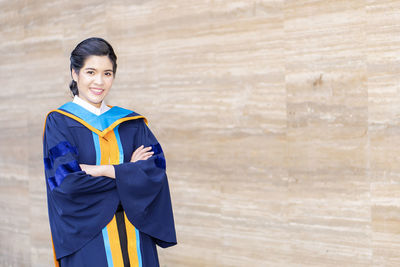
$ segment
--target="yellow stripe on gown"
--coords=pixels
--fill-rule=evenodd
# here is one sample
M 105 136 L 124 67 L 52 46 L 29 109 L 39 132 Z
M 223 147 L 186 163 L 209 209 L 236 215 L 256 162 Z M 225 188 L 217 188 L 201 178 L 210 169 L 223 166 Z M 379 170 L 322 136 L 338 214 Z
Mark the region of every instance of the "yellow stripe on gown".
M 136 238 L 140 238 L 136 236 L 136 230 L 134 226 L 130 223 L 124 211 L 124 216 L 127 234 L 128 246 L 128 251 L 129 255 L 130 263 L 132 267 L 137 267 L 139 266 L 139 262 L 137 250 L 138 250 L 137 246 L 137 242 Z
M 102 165 L 115 164 L 119 164 L 119 150 L 117 140 L 114 131 L 110 131 L 103 137 L 99 137 L 101 156 L 100 164 Z M 118 230 L 115 214 L 113 218 L 107 226 L 107 229 L 113 262 L 113 266 L 116 267 L 124 266 L 123 259 Z

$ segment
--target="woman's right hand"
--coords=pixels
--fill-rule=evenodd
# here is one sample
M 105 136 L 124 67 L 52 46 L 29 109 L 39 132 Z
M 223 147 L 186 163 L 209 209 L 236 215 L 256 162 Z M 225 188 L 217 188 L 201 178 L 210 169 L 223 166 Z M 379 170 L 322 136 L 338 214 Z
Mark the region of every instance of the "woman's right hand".
M 147 147 L 144 147 L 144 145 L 142 145 L 136 149 L 133 153 L 131 157 L 131 161 L 129 162 L 135 162 L 141 160 L 146 160 L 151 157 L 154 153 L 155 152 L 151 151 L 152 147 L 151 146 Z

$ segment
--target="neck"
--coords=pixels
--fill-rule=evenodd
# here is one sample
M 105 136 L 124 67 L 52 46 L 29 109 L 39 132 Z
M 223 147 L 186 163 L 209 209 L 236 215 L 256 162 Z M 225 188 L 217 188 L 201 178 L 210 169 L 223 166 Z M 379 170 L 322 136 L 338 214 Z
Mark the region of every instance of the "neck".
M 102 103 L 103 102 L 97 103 L 92 103 L 88 102 L 88 103 L 97 108 L 100 108 Z
M 92 106 L 97 107 L 95 108 L 100 108 L 103 102 L 102 100 L 100 103 L 97 103 L 89 102 L 87 99 L 79 97 L 79 94 L 78 96 L 79 98 L 85 102 L 91 105 Z

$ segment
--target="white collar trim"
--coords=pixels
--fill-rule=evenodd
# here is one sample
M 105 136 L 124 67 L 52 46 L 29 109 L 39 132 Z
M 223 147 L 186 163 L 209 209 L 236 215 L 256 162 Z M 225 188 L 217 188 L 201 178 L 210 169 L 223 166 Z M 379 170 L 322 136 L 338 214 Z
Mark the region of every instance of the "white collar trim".
M 95 114 L 96 115 L 100 115 L 109 110 L 111 108 L 106 105 L 104 99 L 102 102 L 100 108 L 98 108 L 92 105 L 81 98 L 79 96 L 75 95 L 73 101 L 73 103 L 75 103 L 79 105 L 89 111 Z

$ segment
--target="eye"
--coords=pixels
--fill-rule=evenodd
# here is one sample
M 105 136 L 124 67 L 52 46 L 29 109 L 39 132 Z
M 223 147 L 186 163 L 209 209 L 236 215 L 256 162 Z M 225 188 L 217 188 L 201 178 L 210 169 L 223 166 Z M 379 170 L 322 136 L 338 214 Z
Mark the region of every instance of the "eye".
M 110 72 L 106 72 L 105 75 L 108 76 L 112 76 L 112 73 Z
M 88 74 L 94 74 L 94 71 L 87 71 Z

